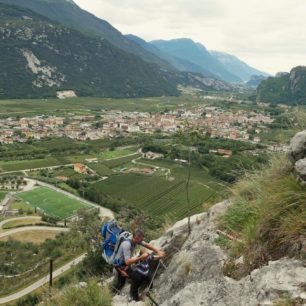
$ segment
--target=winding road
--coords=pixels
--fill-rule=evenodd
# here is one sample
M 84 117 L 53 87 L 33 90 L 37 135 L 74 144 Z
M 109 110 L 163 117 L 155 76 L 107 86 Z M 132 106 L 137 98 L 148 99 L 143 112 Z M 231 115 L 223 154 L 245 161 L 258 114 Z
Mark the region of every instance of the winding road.
M 0 304 L 5 304 L 20 298 L 30 293 L 39 288 L 45 284 L 49 282 L 49 275 L 47 275 L 25 288 L 21 290 L 16 293 L 0 298 Z M 53 278 L 55 278 L 79 263 L 82 262 L 86 255 L 87 254 L 82 254 L 82 255 L 78 257 L 61 267 L 57 269 L 53 272 Z
M 16 233 L 30 231 L 50 231 L 65 232 L 71 230 L 68 228 L 59 227 L 41 226 L 23 226 L 25 227 L 20 227 L 8 230 L 0 233 L 0 238 L 2 238 Z

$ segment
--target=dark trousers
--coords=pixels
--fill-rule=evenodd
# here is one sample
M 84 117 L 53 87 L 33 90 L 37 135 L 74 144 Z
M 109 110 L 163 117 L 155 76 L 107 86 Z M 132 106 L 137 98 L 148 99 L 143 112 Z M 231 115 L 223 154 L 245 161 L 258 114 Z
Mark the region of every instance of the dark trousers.
M 148 285 L 150 282 L 150 278 L 149 276 L 145 276 L 140 273 L 129 268 L 127 271 L 128 277 L 131 281 L 131 283 L 130 294 L 134 301 L 139 301 L 139 288 L 143 286 Z M 116 280 L 114 285 L 115 291 L 120 291 L 124 286 L 127 278 L 123 276 L 117 270 L 117 273 Z

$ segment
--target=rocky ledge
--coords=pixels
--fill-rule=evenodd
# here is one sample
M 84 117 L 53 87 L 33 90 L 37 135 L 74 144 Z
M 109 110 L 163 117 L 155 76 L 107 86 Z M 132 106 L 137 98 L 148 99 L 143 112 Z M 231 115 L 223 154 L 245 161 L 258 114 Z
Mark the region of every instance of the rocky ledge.
M 218 235 L 215 223 L 216 217 L 224 212 L 231 203 L 225 201 L 212 207 L 208 212 L 192 216 L 191 221 L 192 232 L 188 236 L 188 223 L 187 219 L 179 221 L 160 238 L 153 243 L 157 246 L 162 247 L 171 257 L 166 264 L 168 269 L 160 268 L 160 276 L 156 279 L 154 297 L 160 306 L 195 306 L 199 305 L 208 306 L 222 306 L 226 305 L 233 306 L 257 306 L 272 305 L 279 297 L 288 296 L 298 301 L 301 305 L 306 305 L 306 268 L 301 261 L 287 258 L 271 262 L 267 265 L 255 270 L 249 275 L 237 281 L 223 275 L 223 265 L 227 258 L 226 253 L 214 243 Z M 147 305 L 141 302 L 127 304 L 126 296 L 115 296 L 113 306 L 126 305 Z

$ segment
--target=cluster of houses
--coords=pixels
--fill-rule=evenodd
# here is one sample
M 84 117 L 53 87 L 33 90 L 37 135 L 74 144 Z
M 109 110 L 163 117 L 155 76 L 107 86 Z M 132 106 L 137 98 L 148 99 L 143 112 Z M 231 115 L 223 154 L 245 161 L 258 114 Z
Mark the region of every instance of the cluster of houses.
M 76 116 L 73 114 L 68 114 L 66 118 L 53 116 L 40 116 L 16 119 L 10 118 L 0 120 L 0 143 L 7 144 L 15 142 L 23 142 L 29 139 L 41 139 L 45 137 L 67 137 L 79 140 L 110 138 L 126 136 L 139 133 L 152 134 L 156 132 L 169 133 L 173 133 L 185 128 L 186 126 L 193 127 L 199 131 L 212 137 L 218 137 L 241 140 L 251 140 L 253 143 L 262 141 L 258 135 L 263 132 L 269 132 L 269 124 L 274 121 L 271 117 L 263 114 L 242 110 L 235 112 L 224 110 L 220 108 L 202 105 L 187 109 L 181 108 L 163 113 L 158 112 L 154 113 L 144 112 L 131 112 L 116 110 L 101 110 L 100 115 L 96 116 L 90 115 Z M 250 128 L 254 131 L 252 136 L 249 132 Z

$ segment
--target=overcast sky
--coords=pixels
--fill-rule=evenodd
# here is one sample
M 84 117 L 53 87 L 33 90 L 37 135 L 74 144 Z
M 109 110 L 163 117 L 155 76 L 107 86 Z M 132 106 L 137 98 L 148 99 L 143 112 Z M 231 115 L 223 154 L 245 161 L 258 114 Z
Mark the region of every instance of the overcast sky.
M 156 39 L 169 39 L 187 37 L 203 44 L 209 49 L 227 52 L 237 56 L 254 67 L 273 74 L 279 71 L 288 71 L 293 67 L 299 65 L 306 65 L 306 0 L 172 0 L 168 1 L 162 0 L 74 0 L 80 7 L 107 21 L 124 34 L 134 34 L 148 41 Z

